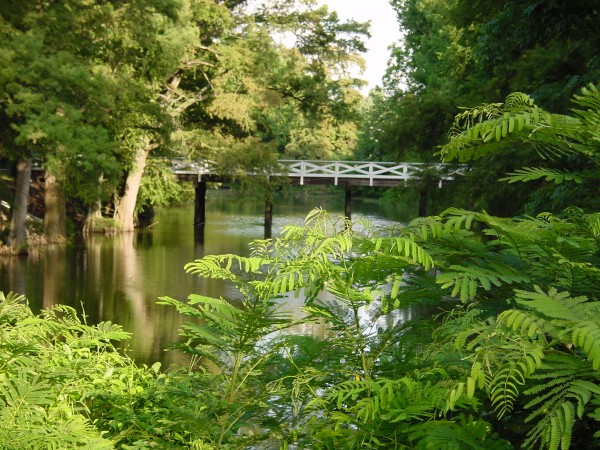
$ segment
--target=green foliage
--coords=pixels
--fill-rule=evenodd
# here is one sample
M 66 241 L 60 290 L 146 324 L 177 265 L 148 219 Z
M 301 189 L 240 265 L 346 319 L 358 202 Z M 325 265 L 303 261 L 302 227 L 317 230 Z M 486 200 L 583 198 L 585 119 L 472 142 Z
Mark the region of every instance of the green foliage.
M 227 300 L 191 295 L 187 303 L 164 297 L 160 300 L 192 319 L 182 327 L 179 348 L 193 356 L 192 372 L 183 370 L 166 375 L 154 370 L 126 368 L 107 385 L 97 382 L 92 393 L 81 387 L 88 413 L 98 427 L 125 444 L 141 447 L 157 441 L 169 445 L 194 442 L 221 447 L 253 445 L 266 440 L 309 447 L 352 448 L 392 448 L 410 445 L 419 448 L 507 448 L 506 439 L 525 448 L 570 448 L 594 438 L 588 425 L 597 419 L 600 354 L 597 293 L 600 286 L 598 258 L 599 215 L 573 207 L 559 215 L 548 213 L 522 218 L 499 218 L 486 213 L 453 208 L 438 216 L 421 218 L 387 232 L 375 233 L 367 222 L 352 223 L 313 209 L 302 226 L 287 226 L 278 238 L 253 242 L 250 256 L 210 255 L 186 265 L 188 273 L 232 282 L 238 296 Z M 415 321 L 394 325 L 393 314 L 415 303 L 431 303 L 450 310 L 430 341 L 430 331 Z M 44 313 L 44 319 L 22 319 L 26 323 L 43 324 L 67 342 L 90 333 L 67 308 Z M 283 329 L 326 323 L 328 331 L 321 341 L 283 333 Z M 26 379 L 34 387 L 26 400 L 43 407 L 52 392 L 41 378 Z M 302 296 L 303 315 L 294 319 L 281 310 L 280 304 Z M 9 405 L 28 392 L 12 381 L 5 394 Z M 121 338 L 119 331 L 102 324 L 97 327 L 109 338 Z M 65 319 L 71 328 L 64 330 L 55 324 Z M 18 363 L 10 366 L 19 381 Z M 548 139 L 548 148 L 560 148 Z
M 418 449 L 446 449 L 450 450 L 469 449 L 511 449 L 513 448 L 508 441 L 498 438 L 498 434 L 494 432 L 490 424 L 484 420 L 474 418 L 473 416 L 461 414 L 457 420 L 451 421 L 438 421 L 431 423 L 425 423 L 415 427 L 412 437 L 419 439 L 419 444 L 415 447 Z
M 526 168 L 519 169 L 512 173 L 508 173 L 509 176 L 504 178 L 500 178 L 500 181 L 507 181 L 510 183 L 519 182 L 525 182 L 543 178 L 547 181 L 553 182 L 557 184 L 561 184 L 565 181 L 574 181 L 577 183 L 581 183 L 582 179 L 581 175 L 567 172 L 558 169 L 540 168 L 534 168 L 524 167 Z
M 160 159 L 150 159 L 145 168 L 136 205 L 137 210 L 146 207 L 157 207 L 180 203 L 182 202 L 183 198 L 184 189 L 182 185 L 178 183 L 171 171 L 170 162 Z
M 308 448 L 512 448 L 570 449 L 593 441 L 600 400 L 600 331 L 596 319 L 600 308 L 594 294 L 600 286 L 598 267 L 599 216 L 573 208 L 560 216 L 547 213 L 534 218 L 506 219 L 459 209 L 450 209 L 440 216 L 416 219 L 403 227 L 376 233 L 367 222 L 354 223 L 333 218 L 321 209 L 312 210 L 303 226 L 287 226 L 276 239 L 254 241 L 250 256 L 208 255 L 185 266 L 190 274 L 229 281 L 235 289 L 235 298 L 212 298 L 192 293 L 186 303 L 163 296 L 159 302 L 174 307 L 189 320 L 180 329 L 181 340 L 173 347 L 192 355 L 191 366 L 162 374 L 158 366 L 138 368 L 114 350 L 109 341 L 126 337 L 122 330 L 107 322 L 92 328 L 80 322 L 72 309 L 61 306 L 34 317 L 18 296 L 0 303 L 0 324 L 3 334 L 0 396 L 5 400 L 2 414 L 32 429 L 11 439 L 39 439 L 58 427 L 70 427 L 69 440 L 103 436 L 99 443 L 129 448 L 164 447 L 234 448 L 267 445 L 296 446 Z M 422 319 L 396 320 L 411 305 L 428 302 L 444 309 L 441 324 Z M 296 335 L 302 327 L 327 325 L 327 332 L 320 338 Z M 282 306 L 302 295 L 302 314 L 289 314 Z M 62 409 L 60 421 L 51 414 L 57 404 Z
M 69 0 L 65 2 L 4 4 L 0 10 L 0 122 L 0 156 L 13 162 L 41 156 L 44 168 L 56 179 L 58 190 L 70 202 L 96 207 L 100 202 L 116 202 L 115 218 L 131 229 L 133 214 L 152 206 L 180 200 L 182 191 L 156 160 L 147 166 L 140 189 L 136 168 L 142 168 L 149 153 L 168 158 L 175 154 L 192 159 L 203 157 L 225 164 L 234 160 L 241 169 L 252 160 L 272 161 L 285 152 L 292 156 L 336 159 L 349 156 L 355 144 L 357 111 L 361 96 L 358 89 L 364 82 L 349 75 L 348 68 L 364 66 L 360 53 L 366 51 L 362 38 L 368 35 L 368 24 L 340 20 L 336 13 L 307 0 L 246 5 L 247 1 L 173 0 L 143 0 L 109 1 L 98 4 L 84 0 Z M 297 45 L 286 47 L 279 42 L 282 33 L 293 33 L 298 39 Z M 15 198 L 27 198 L 24 191 Z
M 585 418 L 591 408 L 587 405 L 600 394 L 600 382 L 597 357 L 598 337 L 597 324 L 589 320 L 598 315 L 598 303 L 588 301 L 586 297 L 570 297 L 569 292 L 560 292 L 552 288 L 546 293 L 536 286 L 534 292 L 516 290 L 516 303 L 524 309 L 510 309 L 499 314 L 496 324 L 474 331 L 467 348 L 475 350 L 470 357 L 474 362 L 466 384 L 483 388 L 483 381 L 492 406 L 499 417 L 510 415 L 517 409 L 517 404 L 529 413 L 524 422 L 533 423 L 523 444 L 527 447 L 540 445 L 546 448 L 569 449 L 575 430 L 580 430 L 576 421 Z M 466 394 L 471 398 L 475 391 L 472 387 Z
M 242 307 L 237 307 L 224 300 L 195 295 L 190 295 L 188 304 L 166 297 L 161 298 L 159 303 L 176 307 L 179 312 L 195 321 L 183 324 L 180 330 L 182 342 L 174 347 L 194 356 L 195 360 L 210 368 L 210 372 L 205 378 L 210 394 L 204 401 L 213 409 L 208 412 L 211 422 L 207 427 L 210 436 L 218 448 L 241 442 L 248 443 L 266 438 L 258 427 L 261 422 L 254 419 L 259 413 L 265 414 L 268 392 L 265 388 L 264 379 L 272 357 L 278 352 L 280 346 L 275 339 L 268 336 L 290 326 L 292 322 L 286 315 L 279 312 L 273 301 L 265 303 L 255 298 L 246 298 Z
M 525 167 L 513 171 L 499 181 L 518 182 L 528 182 L 542 179 L 548 182 L 568 185 L 562 192 L 582 199 L 577 203 L 582 207 L 591 210 L 597 206 L 595 200 L 598 175 L 598 156 L 599 152 L 597 122 L 600 111 L 600 92 L 595 85 L 590 85 L 582 89 L 581 95 L 574 96 L 573 101 L 577 107 L 572 116 L 551 114 L 539 108 L 529 96 L 520 93 L 510 94 L 504 103 L 485 104 L 465 111 L 457 115 L 449 135 L 450 141 L 442 147 L 440 154 L 447 160 L 457 159 L 461 161 L 476 159 L 494 154 L 502 154 L 515 145 L 526 145 L 535 149 L 538 155 L 547 161 L 548 167 Z M 559 190 L 555 189 L 550 192 L 551 197 L 557 197 Z M 576 199 L 560 199 L 562 205 Z M 572 187 L 576 182 L 577 188 Z
M 481 157 L 499 148 L 498 143 L 512 143 L 520 141 L 534 146 L 540 155 L 546 159 L 567 154 L 581 155 L 597 165 L 597 128 L 595 124 L 600 113 L 600 92 L 593 84 L 582 90 L 582 95 L 573 98 L 576 104 L 586 109 L 574 109 L 574 117 L 562 115 L 551 114 L 537 107 L 529 96 L 519 93 L 509 94 L 504 104 L 489 104 L 469 109 L 457 115 L 450 136 L 450 142 L 442 148 L 441 153 L 446 160 L 458 159 L 464 161 Z
M 131 359 L 112 345 L 128 338 L 130 334 L 110 322 L 103 322 L 95 326 L 85 325 L 71 307 L 59 306 L 43 311 L 38 317 L 32 314 L 23 295 L 0 294 L 0 415 L 4 423 L 0 430 L 0 448 L 20 449 L 43 448 L 127 449 L 160 448 L 214 448 L 212 435 L 218 428 L 214 413 L 218 405 L 212 392 L 214 388 L 204 372 L 181 368 L 167 374 L 160 371 L 160 362 L 150 367 L 136 367 Z
M 110 342 L 130 336 L 119 327 L 107 322 L 91 327 L 81 324 L 72 309 L 62 306 L 44 312 L 44 318 L 34 316 L 26 305 L 24 296 L 12 294 L 0 294 L 0 331 L 2 338 L 0 349 L 0 416 L 3 422 L 0 432 L 0 445 L 4 448 L 82 448 L 105 449 L 113 448 L 113 442 L 102 435 L 90 419 L 84 392 L 88 390 L 96 380 L 101 380 L 110 367 L 123 367 L 124 361 Z
M 598 83 L 600 66 L 596 50 L 600 45 L 594 29 L 598 16 L 595 0 L 581 0 L 575 5 L 555 1 L 541 2 L 537 0 L 511 1 L 499 3 L 486 0 L 458 0 L 450 2 L 442 0 L 394 0 L 390 2 L 395 11 L 403 40 L 392 48 L 381 91 L 370 93 L 370 103 L 360 132 L 366 139 L 360 139 L 359 155 L 371 155 L 375 160 L 416 161 L 434 161 L 436 149 L 448 143 L 448 132 L 458 111 L 488 102 L 486 107 L 476 106 L 480 114 L 497 111 L 497 106 L 512 92 L 528 93 L 538 107 L 555 114 L 569 114 L 572 96 L 580 95 L 589 83 Z M 582 208 L 583 190 L 565 187 L 559 191 L 552 187 L 531 197 L 531 193 L 515 185 L 498 186 L 494 181 L 502 174 L 511 172 L 520 167 L 536 167 L 533 154 L 520 145 L 513 145 L 496 152 L 493 158 L 481 158 L 471 164 L 472 169 L 461 186 L 455 186 L 450 199 L 443 198 L 445 192 L 436 192 L 442 206 L 437 212 L 450 205 L 473 209 L 484 209 L 495 215 L 508 216 L 523 213 L 539 213 L 553 203 L 553 211 L 560 211 L 575 201 Z M 527 129 L 533 110 L 520 112 L 502 121 L 502 115 L 489 117 L 490 127 L 484 130 L 488 148 L 498 145 L 497 136 L 503 139 L 510 138 L 518 128 Z M 581 165 L 571 160 L 568 166 L 561 164 L 548 168 L 578 172 Z
M 510 422 L 517 405 L 527 404 L 528 386 L 544 369 L 557 340 L 561 335 L 556 324 L 544 324 L 545 316 L 570 317 L 547 300 L 548 295 L 559 300 L 568 297 L 556 293 L 529 295 L 525 288 L 535 282 L 591 289 L 572 282 L 574 278 L 597 284 L 596 267 L 585 262 L 595 254 L 598 246 L 582 213 L 575 210 L 567 220 L 546 215 L 538 219 L 511 220 L 460 210 L 450 210 L 441 217 L 418 219 L 391 237 L 374 237 L 332 220 L 320 209 L 309 214 L 304 227 L 290 226 L 274 241 L 256 241 L 251 257 L 230 255 L 208 256 L 189 265 L 187 270 L 202 276 L 230 280 L 244 297 L 255 299 L 259 312 L 278 296 L 302 291 L 306 301 L 304 321 L 328 321 L 332 333 L 323 344 L 336 352 L 345 364 L 326 376 L 321 365 L 306 365 L 298 350 L 283 341 L 271 344 L 273 350 L 287 348 L 281 371 L 292 361 L 294 370 L 275 384 L 280 394 L 285 386 L 292 390 L 293 417 L 318 414 L 329 426 L 294 419 L 297 428 L 287 431 L 287 442 L 294 435 L 307 445 L 358 447 L 385 448 L 418 436 L 424 449 L 448 439 L 449 446 L 506 446 L 485 422 L 475 419 L 439 423 L 439 434 L 420 434 L 421 422 L 433 420 L 456 409 L 484 413 L 486 408 Z M 413 355 L 414 373 L 387 365 L 394 346 L 404 353 L 403 341 L 408 337 L 397 328 L 372 332 L 373 322 L 361 320 L 361 311 L 368 307 L 374 320 L 381 314 L 424 297 L 431 298 L 458 297 L 463 301 L 508 299 L 505 308 L 529 300 L 527 311 L 509 309 L 494 320 L 480 323 L 476 320 L 451 338 L 456 348 L 448 354 L 434 350 L 438 342 L 423 353 L 424 360 Z M 212 347 L 231 355 L 232 349 L 223 343 L 223 336 L 239 336 L 229 324 L 242 320 L 237 310 L 221 300 L 193 298 L 203 304 L 198 315 L 212 325 L 182 329 L 191 347 L 221 365 L 236 358 L 218 359 L 209 351 Z M 580 330 L 571 344 L 590 354 L 590 370 L 594 370 L 596 351 L 588 321 L 583 320 L 581 326 L 565 325 L 567 329 Z M 556 424 L 562 424 L 557 436 L 567 442 L 576 422 L 557 413 Z M 549 428 L 532 414 L 529 438 L 532 443 L 539 442 L 534 430 Z M 586 301 L 581 295 L 567 301 L 565 308 L 573 313 Z M 437 364 L 450 358 L 450 370 L 439 370 Z M 473 430 L 473 440 L 466 439 L 462 428 Z M 324 300 L 322 291 L 330 293 L 336 301 Z M 588 395 L 580 393 L 581 412 Z M 595 306 L 587 305 L 584 315 L 593 313 Z M 567 274 L 563 267 L 567 259 L 572 270 Z M 463 359 L 470 360 L 471 368 L 457 362 Z M 259 329 L 253 342 L 269 329 Z M 194 338 L 203 345 L 194 348 Z M 426 283 L 434 275 L 435 284 Z M 316 396 L 318 386 L 324 391 Z
M 340 20 L 337 14 L 311 0 L 267 1 L 253 7 L 237 8 L 231 12 L 232 27 L 214 43 L 215 54 L 202 77 L 189 75 L 189 86 L 199 86 L 203 90 L 197 105 L 186 110 L 186 122 L 181 134 L 189 145 L 182 146 L 182 151 L 193 157 L 200 155 L 228 167 L 247 167 L 249 161 L 273 160 L 282 154 L 295 158 L 336 159 L 347 157 L 351 154 L 356 138 L 357 109 L 361 98 L 358 88 L 362 85 L 361 81 L 348 75 L 348 68 L 361 67 L 363 63 L 359 54 L 365 50 L 362 37 L 368 35 L 367 24 Z M 281 35 L 295 37 L 292 45 L 281 44 Z

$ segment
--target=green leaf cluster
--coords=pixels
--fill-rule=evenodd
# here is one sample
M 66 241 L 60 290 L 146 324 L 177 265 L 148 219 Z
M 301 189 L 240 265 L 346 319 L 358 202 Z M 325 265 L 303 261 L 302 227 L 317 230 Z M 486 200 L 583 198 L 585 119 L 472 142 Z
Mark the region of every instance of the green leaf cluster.
M 90 416 L 90 398 L 85 396 L 93 385 L 106 379 L 109 372 L 123 368 L 123 360 L 111 343 L 130 337 L 119 326 L 106 322 L 93 327 L 82 324 L 72 309 L 64 306 L 58 306 L 43 313 L 43 317 L 33 316 L 22 296 L 13 294 L 0 294 L 0 332 L 2 337 L 0 348 L 0 416 L 4 425 L 0 428 L 0 447 L 5 448 L 82 448 L 105 449 L 113 448 L 113 442 L 96 428 Z
M 110 343 L 127 337 L 121 328 L 107 322 L 91 327 L 80 321 L 72 308 L 56 307 L 34 317 L 17 295 L 0 298 L 0 415 L 13 425 L 0 436 L 25 448 L 53 433 L 57 425 L 76 431 L 56 437 L 56 446 L 87 440 L 98 446 L 189 448 L 248 448 L 252 447 L 473 449 L 518 448 L 566 449 L 598 446 L 600 413 L 600 302 L 600 214 L 573 206 L 558 214 L 548 212 L 533 216 L 507 218 L 453 207 L 436 216 L 418 218 L 399 228 L 376 230 L 367 221 L 351 222 L 317 208 L 309 213 L 303 226 L 287 226 L 277 238 L 253 242 L 250 256 L 209 255 L 185 265 L 189 274 L 230 282 L 234 294 L 230 299 L 191 294 L 186 302 L 163 296 L 159 302 L 176 309 L 189 320 L 180 329 L 181 340 L 173 346 L 191 356 L 190 366 L 162 374 L 157 366 L 137 368 Z M 577 101 L 586 106 L 572 117 L 555 117 L 541 110 L 531 114 L 530 130 L 510 128 L 510 115 L 535 105 L 519 93 L 503 104 L 486 105 L 460 114 L 455 139 L 462 144 L 445 148 L 449 157 L 487 155 L 504 141 L 517 138 L 540 147 L 540 155 L 574 154 L 587 160 L 586 170 L 597 176 L 597 90 L 591 86 Z M 415 307 L 426 308 L 426 317 L 416 317 Z M 303 305 L 297 311 L 285 309 L 293 302 Z
M 15 423 L 28 424 L 27 437 L 45 436 L 57 421 L 47 426 L 48 414 L 58 405 L 74 431 L 69 439 L 102 435 L 102 445 L 141 449 L 149 446 L 234 448 L 261 445 L 295 445 L 308 448 L 512 448 L 575 448 L 583 442 L 593 442 L 600 392 L 600 331 L 596 322 L 599 307 L 594 295 L 600 283 L 598 268 L 598 216 L 573 209 L 560 216 L 545 214 L 536 218 L 508 219 L 453 208 L 438 217 L 419 218 L 400 229 L 374 231 L 371 225 L 334 219 L 318 208 L 308 215 L 304 226 L 288 226 L 276 239 L 253 242 L 251 256 L 211 255 L 186 265 L 188 273 L 229 281 L 238 293 L 234 298 L 211 298 L 193 293 L 186 302 L 164 297 L 160 303 L 176 308 L 189 320 L 180 329 L 181 340 L 173 347 L 191 355 L 191 366 L 162 374 L 157 368 L 138 368 L 116 352 L 109 341 L 127 336 L 111 323 L 90 327 L 79 322 L 72 308 L 58 307 L 34 318 L 19 298 L 8 297 L 1 306 L 4 363 L 3 410 Z M 443 312 L 437 322 L 421 319 L 398 320 L 409 306 L 428 304 Z M 301 315 L 284 309 L 284 305 L 300 297 L 304 305 Z M 306 326 L 326 329 L 318 338 L 302 334 Z M 43 410 L 47 416 L 28 419 Z

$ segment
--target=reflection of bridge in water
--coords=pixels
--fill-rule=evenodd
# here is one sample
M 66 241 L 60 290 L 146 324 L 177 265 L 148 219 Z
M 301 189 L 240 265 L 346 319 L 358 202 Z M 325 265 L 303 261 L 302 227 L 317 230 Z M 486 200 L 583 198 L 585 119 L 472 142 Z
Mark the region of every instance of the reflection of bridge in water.
M 263 177 L 267 180 L 275 178 L 287 178 L 290 183 L 300 185 L 315 184 L 345 186 L 345 216 L 351 219 L 351 208 L 352 186 L 391 187 L 400 185 L 407 186 L 426 179 L 430 181 L 436 180 L 440 188 L 445 181 L 451 181 L 464 174 L 467 166 L 454 164 L 431 164 L 427 163 L 355 161 L 291 160 L 278 160 L 278 167 L 258 168 L 252 171 L 234 172 L 207 161 L 190 162 L 175 158 L 172 162 L 172 170 L 179 180 L 193 182 L 195 186 L 195 204 L 194 225 L 201 228 L 206 221 L 205 210 L 206 182 L 227 182 L 238 176 L 252 176 Z M 272 221 L 272 199 L 267 196 L 265 202 L 265 235 L 269 237 Z

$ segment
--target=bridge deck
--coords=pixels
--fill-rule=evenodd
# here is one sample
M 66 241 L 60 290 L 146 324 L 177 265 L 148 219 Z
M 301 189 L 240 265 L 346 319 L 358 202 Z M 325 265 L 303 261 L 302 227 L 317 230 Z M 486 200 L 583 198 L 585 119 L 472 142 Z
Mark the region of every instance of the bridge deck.
M 443 181 L 454 180 L 456 176 L 462 175 L 466 169 L 466 165 L 444 164 L 410 163 L 351 161 L 282 160 L 278 160 L 279 167 L 270 171 L 265 170 L 244 173 L 249 176 L 288 177 L 293 184 L 312 184 L 383 186 L 395 186 L 401 184 L 407 185 L 411 181 L 419 180 L 425 177 L 432 177 L 439 180 L 440 187 Z M 172 160 L 173 172 L 179 179 L 187 181 L 226 181 L 237 174 L 223 169 L 207 161 L 193 162 L 188 162 L 181 160 Z

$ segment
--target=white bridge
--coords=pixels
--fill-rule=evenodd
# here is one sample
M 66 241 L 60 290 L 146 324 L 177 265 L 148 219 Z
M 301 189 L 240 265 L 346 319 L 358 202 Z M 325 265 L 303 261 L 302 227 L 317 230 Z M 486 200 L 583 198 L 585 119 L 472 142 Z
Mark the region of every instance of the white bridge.
M 440 188 L 444 181 L 450 181 L 465 173 L 467 169 L 467 165 L 449 164 L 407 163 L 360 161 L 289 160 L 280 160 L 274 165 L 267 165 L 248 169 L 244 167 L 221 167 L 216 164 L 206 160 L 194 162 L 187 161 L 175 158 L 172 162 L 172 170 L 179 180 L 193 182 L 195 186 L 195 203 L 194 224 L 197 230 L 202 230 L 206 221 L 205 202 L 207 182 L 221 182 L 244 176 L 262 177 L 266 179 L 279 178 L 287 178 L 293 184 L 324 184 L 345 186 L 345 217 L 351 219 L 351 208 L 352 186 L 397 186 L 401 184 L 406 186 L 412 181 L 425 180 L 430 183 L 437 183 Z M 273 209 L 272 196 L 265 195 L 265 238 L 270 237 Z M 425 215 L 425 198 L 421 192 L 422 200 L 419 205 L 419 215 Z M 199 235 L 204 236 L 202 231 Z
M 437 163 L 433 164 L 426 163 L 355 161 L 299 160 L 279 160 L 276 167 L 254 168 L 250 170 L 239 168 L 223 168 L 209 161 L 187 162 L 181 159 L 173 159 L 172 163 L 173 173 L 181 179 L 198 182 L 209 181 L 220 181 L 226 178 L 241 176 L 287 177 L 293 183 L 302 185 L 307 184 L 359 185 L 372 186 L 395 186 L 401 184 L 407 185 L 409 181 L 428 179 L 437 181 L 440 187 L 444 181 L 454 180 L 456 176 L 464 175 L 467 165 Z

